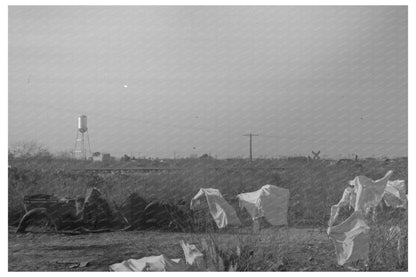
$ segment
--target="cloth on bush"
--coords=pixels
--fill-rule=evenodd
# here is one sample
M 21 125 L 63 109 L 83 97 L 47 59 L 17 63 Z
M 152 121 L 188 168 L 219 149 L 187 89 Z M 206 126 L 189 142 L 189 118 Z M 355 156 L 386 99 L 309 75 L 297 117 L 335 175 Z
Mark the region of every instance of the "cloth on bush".
M 383 198 L 387 185 L 389 179 L 393 172 L 389 170 L 384 177 L 375 181 L 365 176 L 357 176 L 352 180 L 348 182 L 350 186 L 345 189 L 343 195 L 341 199 L 337 204 L 332 206 L 330 214 L 329 226 L 332 226 L 338 216 L 340 208 L 349 205 L 356 211 L 368 212 L 369 209 L 377 206 Z
M 406 192 L 405 181 L 403 180 L 397 180 L 393 181 L 388 181 L 383 198 L 383 199 L 387 206 L 395 208 L 406 208 L 407 206 L 407 197 Z
M 120 208 L 120 212 L 128 222 L 129 226 L 128 230 L 143 229 L 144 227 L 145 213 L 144 211 L 148 203 L 137 193 L 132 193 L 124 202 Z
M 113 213 L 107 201 L 103 198 L 101 193 L 99 189 L 95 187 L 88 189 L 83 208 L 82 219 L 85 227 L 89 229 L 93 229 L 110 228 L 112 224 Z
M 384 177 L 375 181 L 365 176 L 358 176 L 348 183 L 352 186 L 345 189 L 342 197 L 339 203 L 331 207 L 331 214 L 329 222 L 328 234 L 334 243 L 336 249 L 336 253 L 339 265 L 343 265 L 346 263 L 368 258 L 369 246 L 369 227 L 365 221 L 364 214 L 368 212 L 371 208 L 375 208 L 383 198 L 387 185 L 389 179 L 393 172 L 391 170 L 386 173 Z M 342 206 L 351 205 L 354 203 L 354 213 L 346 220 L 336 226 L 332 226 L 338 216 L 339 210 Z
M 389 179 L 393 172 L 394 171 L 389 170 L 384 177 L 375 181 L 367 177 L 363 176 L 357 176 L 354 180 L 350 181 L 350 185 L 354 185 L 354 191 L 356 195 L 355 211 L 360 211 L 367 212 L 371 208 L 376 207 L 382 199 L 385 190 Z
M 363 214 L 359 211 L 355 211 L 349 218 L 340 224 L 332 227 L 328 229 L 328 234 L 335 246 L 337 259 L 339 265 L 343 265 L 348 262 L 352 262 L 360 260 L 366 260 L 368 256 L 369 250 L 369 227 L 365 222 Z
M 163 255 L 158 256 L 152 256 L 146 257 L 139 259 L 129 259 L 120 263 L 117 263 L 110 266 L 110 271 L 123 272 L 127 272 L 150 271 L 186 271 L 188 267 L 181 259 L 169 259 Z
M 234 208 L 225 200 L 218 189 L 206 188 L 201 188 L 197 194 L 192 198 L 190 205 L 190 210 L 196 210 L 204 207 L 201 202 L 202 201 L 206 200 L 211 215 L 216 223 L 217 227 L 221 229 L 229 225 L 241 225 L 241 223 Z
M 354 188 L 352 187 L 347 187 L 344 191 L 341 200 L 335 205 L 331 206 L 329 225 L 331 227 L 334 223 L 338 216 L 339 212 L 342 207 L 349 206 L 353 208 L 354 210 L 355 206 L 355 199 Z
M 204 259 L 204 256 L 198 249 L 194 244 L 190 244 L 185 242 L 182 240 L 180 244 L 184 253 L 186 264 L 190 265 L 194 265 L 195 268 L 199 269 L 204 268 L 206 267 Z
M 241 208 L 245 208 L 251 216 L 253 220 L 263 217 L 272 225 L 278 226 L 279 225 L 287 225 L 287 216 L 289 197 L 289 190 L 268 184 L 262 187 L 258 190 L 253 192 L 244 193 L 237 195 L 239 202 Z
M 190 244 L 185 242 L 181 239 L 180 244 L 184 253 L 185 261 L 181 259 L 170 259 L 163 255 L 158 256 L 154 256 L 144 257 L 140 259 L 129 259 L 120 263 L 117 263 L 110 266 L 110 271 L 185 271 L 195 269 L 199 270 L 201 269 L 205 270 L 206 268 L 203 256 L 204 256 L 197 248 L 194 244 Z
M 207 240 L 203 237 L 201 240 L 202 252 L 193 244 L 186 243 L 181 239 L 180 244 L 184 253 L 185 260 L 179 259 L 170 259 L 163 255 L 146 257 L 139 259 L 131 259 L 123 261 L 123 262 L 110 265 L 110 271 L 236 271 L 239 257 L 240 257 L 241 250 L 239 246 L 237 246 L 234 252 L 231 248 L 227 251 L 219 249 L 215 242 L 211 239 Z

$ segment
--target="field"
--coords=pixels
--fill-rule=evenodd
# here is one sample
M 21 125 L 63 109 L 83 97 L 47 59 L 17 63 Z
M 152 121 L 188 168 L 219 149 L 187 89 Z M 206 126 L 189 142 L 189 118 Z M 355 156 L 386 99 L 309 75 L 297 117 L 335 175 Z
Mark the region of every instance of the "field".
M 110 264 L 129 258 L 140 258 L 146 255 L 156 255 L 165 254 L 173 258 L 180 256 L 179 240 L 197 241 L 199 236 L 213 235 L 219 242 L 231 239 L 251 242 L 249 246 L 255 253 L 242 269 L 250 270 L 329 271 L 347 269 L 336 264 L 334 247 L 325 232 L 329 215 L 330 206 L 338 202 L 348 181 L 361 174 L 374 179 L 381 178 L 389 170 L 394 170 L 391 180 L 402 179 L 407 180 L 407 159 L 368 159 L 355 161 L 351 160 L 320 160 L 312 161 L 302 157 L 283 159 L 260 159 L 251 163 L 242 159 L 218 160 L 208 157 L 202 158 L 170 160 L 138 160 L 112 163 L 108 164 L 75 161 L 47 156 L 31 158 L 9 158 L 9 227 L 9 270 L 39 270 L 44 271 L 69 270 L 68 263 L 73 262 L 90 261 L 92 265 L 75 270 L 107 270 Z M 143 198 L 175 202 L 182 199 L 188 202 L 201 187 L 218 188 L 229 203 L 237 208 L 236 195 L 242 192 L 254 191 L 266 183 L 290 189 L 289 219 L 289 229 L 265 229 L 259 234 L 254 235 L 242 230 L 235 233 L 196 234 L 164 232 L 118 232 L 73 236 L 54 234 L 31 233 L 22 235 L 13 233 L 14 227 L 23 214 L 22 200 L 24 195 L 40 193 L 54 194 L 60 197 L 84 195 L 87 187 L 98 186 L 109 201 L 115 205 L 119 205 L 133 192 L 138 192 Z M 405 262 L 397 260 L 395 251 L 384 238 L 386 230 L 393 225 L 399 225 L 407 235 L 407 213 L 404 217 L 386 218 L 373 223 L 369 270 L 384 270 L 407 271 L 407 250 Z M 142 174 L 98 174 L 84 173 L 75 169 L 99 167 L 130 168 L 139 166 L 156 167 L 176 167 L 184 170 Z M 271 248 L 271 239 L 275 245 Z
M 199 238 L 207 235 L 201 234 L 173 233 L 161 232 L 141 232 L 137 231 L 71 236 L 52 234 L 36 234 L 30 233 L 22 235 L 13 233 L 11 228 L 9 235 L 9 271 L 107 271 L 110 265 L 131 258 L 139 258 L 146 256 L 165 254 L 169 257 L 175 258 L 183 256 L 179 243 L 182 239 L 186 241 L 197 243 Z M 262 238 L 264 245 L 271 240 L 267 239 L 273 234 L 273 244 L 282 248 L 274 251 L 274 255 L 268 258 L 267 253 L 255 252 L 251 266 L 246 270 L 305 271 L 342 270 L 342 267 L 337 266 L 333 256 L 333 246 L 326 238 L 326 234 L 314 229 L 289 229 L 287 230 L 265 230 L 257 236 L 240 234 L 218 234 L 218 240 L 224 244 L 234 239 L 240 240 L 249 237 L 259 245 Z M 90 262 L 87 267 L 71 269 L 72 264 L 85 261 Z M 267 246 L 260 247 L 256 250 L 263 249 Z M 282 251 L 289 251 L 289 255 Z M 275 252 L 279 252 L 278 259 Z

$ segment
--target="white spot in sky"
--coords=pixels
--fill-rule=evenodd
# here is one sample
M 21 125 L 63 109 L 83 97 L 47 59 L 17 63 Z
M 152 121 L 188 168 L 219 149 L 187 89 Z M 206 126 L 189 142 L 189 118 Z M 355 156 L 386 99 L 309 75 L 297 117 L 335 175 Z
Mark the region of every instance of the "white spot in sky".
M 128 88 L 128 85 L 126 84 L 122 87 L 127 88 Z

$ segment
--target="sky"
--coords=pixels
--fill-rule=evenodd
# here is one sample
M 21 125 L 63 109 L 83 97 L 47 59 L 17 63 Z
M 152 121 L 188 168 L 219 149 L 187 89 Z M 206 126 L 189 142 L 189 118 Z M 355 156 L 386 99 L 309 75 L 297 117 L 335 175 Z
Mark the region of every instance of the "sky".
M 54 152 L 73 149 L 77 133 L 77 117 L 83 114 L 88 115 L 88 133 L 92 152 L 107 152 L 115 156 L 128 155 L 166 158 L 208 154 L 220 158 L 249 157 L 249 138 L 243 135 L 251 133 L 260 135 L 253 138 L 253 157 L 270 157 L 307 155 L 320 150 L 322 158 L 408 156 L 408 11 L 406 6 L 134 6 L 9 6 L 9 57 L 8 128 L 9 148 L 22 141 L 36 141 Z

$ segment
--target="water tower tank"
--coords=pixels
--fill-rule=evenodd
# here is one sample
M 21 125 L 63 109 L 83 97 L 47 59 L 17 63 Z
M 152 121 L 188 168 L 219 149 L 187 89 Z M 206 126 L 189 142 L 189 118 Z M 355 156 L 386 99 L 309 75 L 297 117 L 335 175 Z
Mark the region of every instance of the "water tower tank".
M 88 130 L 87 125 L 87 116 L 83 115 L 81 115 L 78 119 L 78 128 L 79 132 L 84 133 Z

